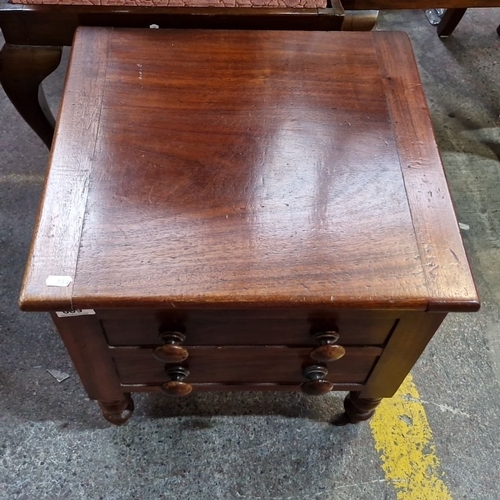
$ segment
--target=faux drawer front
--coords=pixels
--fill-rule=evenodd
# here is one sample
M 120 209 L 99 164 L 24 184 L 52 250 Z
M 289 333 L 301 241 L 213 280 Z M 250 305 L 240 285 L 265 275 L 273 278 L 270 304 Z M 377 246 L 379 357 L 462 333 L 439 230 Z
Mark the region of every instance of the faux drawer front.
M 398 318 L 395 312 L 387 311 L 363 311 L 315 312 L 309 313 L 298 310 L 282 310 L 251 311 L 233 310 L 224 311 L 216 310 L 199 310 L 171 313 L 141 313 L 112 311 L 100 313 L 102 325 L 109 344 L 115 346 L 135 345 L 142 346 L 157 345 L 161 343 L 158 336 L 160 329 L 171 330 L 182 329 L 186 336 L 185 345 L 298 345 L 315 345 L 310 335 L 312 331 L 337 330 L 340 334 L 339 345 L 383 345 L 396 323 Z
M 196 383 L 299 383 L 305 381 L 302 371 L 304 367 L 315 363 L 309 358 L 310 348 L 291 348 L 279 346 L 280 347 L 189 347 L 189 359 L 182 363 L 191 372 L 185 382 Z M 121 382 L 125 384 L 160 384 L 169 380 L 165 370 L 166 365 L 154 359 L 152 349 L 130 348 L 115 348 L 110 350 L 114 358 Z M 381 352 L 380 348 L 368 347 L 366 348 L 349 348 L 343 358 L 327 364 L 329 373 L 326 378 L 332 382 L 341 383 L 363 383 Z

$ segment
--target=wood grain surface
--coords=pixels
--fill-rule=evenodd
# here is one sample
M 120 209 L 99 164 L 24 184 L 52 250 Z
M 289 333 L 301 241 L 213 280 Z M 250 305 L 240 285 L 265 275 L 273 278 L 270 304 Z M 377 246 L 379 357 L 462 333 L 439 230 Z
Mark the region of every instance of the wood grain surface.
M 439 309 L 466 310 L 477 308 L 477 297 L 465 257 L 422 95 L 392 89 L 387 82 L 415 84 L 416 67 L 405 34 L 367 33 L 115 30 L 81 28 L 77 33 L 42 210 L 20 304 L 26 310 L 126 307 L 178 308 L 183 307 L 319 307 L 425 310 L 439 302 Z M 407 164 L 427 165 L 441 197 L 438 210 L 418 203 L 424 170 L 401 174 Z M 74 285 L 64 292 L 44 285 L 47 274 L 71 274 Z M 439 262 L 429 273 L 430 258 L 421 252 L 428 248 Z M 450 267 L 450 241 L 459 265 Z M 396 119 L 400 108 L 411 126 Z M 394 57 L 384 48 L 400 44 Z M 410 147 L 415 141 L 427 141 L 420 147 Z M 85 86 L 91 75 L 95 85 Z M 445 232 L 444 240 L 433 236 Z
M 157 24 L 162 29 L 188 29 L 271 30 L 340 31 L 344 17 L 344 11 L 339 0 L 329 0 L 330 7 L 323 9 L 295 9 L 267 8 L 263 9 L 243 8 L 232 9 L 223 7 L 215 8 L 143 7 L 107 5 L 86 6 L 28 5 L 0 3 L 0 26 L 6 42 L 10 44 L 45 46 L 72 46 L 75 30 L 80 26 L 116 27 L 149 29 L 150 24 Z
M 342 4 L 345 9 L 364 10 L 373 10 L 416 9 L 420 10 L 438 8 L 455 8 L 492 7 L 496 7 L 500 6 L 499 0 L 342 0 Z
M 108 403 L 125 400 L 118 376 L 98 320 L 95 315 L 76 317 L 61 318 L 52 312 L 52 318 L 71 358 L 74 366 L 84 386 L 89 398 Z
M 44 302 L 58 302 L 65 305 L 64 309 L 73 309 L 72 296 L 85 213 L 87 209 L 87 199 L 93 165 L 92 159 L 99 130 L 99 123 L 102 105 L 102 97 L 107 67 L 107 50 L 111 31 L 88 32 L 87 42 L 93 46 L 92 54 L 84 45 L 79 44 L 73 49 L 70 66 L 64 92 L 64 104 L 61 108 L 56 127 L 56 137 L 49 160 L 49 165 L 33 240 L 27 266 L 22 296 L 29 294 L 25 287 L 35 286 L 37 301 Z M 66 287 L 48 287 L 45 282 L 49 276 L 69 276 L 73 281 Z
M 369 377 L 365 382 L 365 386 L 361 392 L 361 398 L 371 398 L 392 397 L 398 389 L 424 350 L 430 340 L 445 318 L 447 314 L 436 312 L 428 313 L 408 312 L 402 316 L 401 320 L 396 327 Z
M 189 369 L 190 375 L 182 381 L 189 383 L 299 383 L 307 380 L 302 374 L 304 367 L 316 363 L 309 358 L 310 348 L 290 348 L 283 346 L 207 347 L 189 347 L 189 358 L 181 364 Z M 110 349 L 110 353 L 114 360 L 122 384 L 133 383 L 157 384 L 169 381 L 165 368 L 171 366 L 156 360 L 151 349 L 121 347 Z M 363 383 L 367 377 L 382 349 L 374 347 L 348 348 L 345 356 L 339 360 L 327 363 L 328 373 L 325 379 L 339 383 Z
M 384 37 L 379 37 L 373 34 L 385 89 L 393 122 L 398 150 L 407 193 L 420 252 L 420 256 L 426 278 L 430 299 L 428 309 L 432 311 L 449 311 L 454 309 L 454 302 L 461 308 L 470 300 L 470 310 L 477 310 L 478 306 L 474 284 L 470 275 L 469 264 L 463 246 L 454 209 L 450 201 L 450 195 L 444 173 L 416 63 L 401 65 L 400 61 L 405 57 L 412 57 L 411 44 L 408 37 L 401 38 L 400 34 L 386 33 Z
M 256 392 L 254 391 L 265 392 L 279 391 L 286 392 L 301 392 L 301 384 L 297 383 L 224 383 L 192 383 L 193 392 L 210 392 L 214 391 L 223 392 Z M 123 390 L 129 392 L 161 392 L 161 384 L 134 384 L 120 384 Z M 332 391 L 361 391 L 364 386 L 360 384 L 348 383 L 333 383 L 333 387 Z
M 159 335 L 160 330 L 175 330 L 181 328 L 186 338 L 182 345 L 266 345 L 270 343 L 281 345 L 310 346 L 312 348 L 320 345 L 312 337 L 311 333 L 332 330 L 338 331 L 340 335 L 337 343 L 343 345 L 383 345 L 398 321 L 399 314 L 389 311 L 365 311 L 362 315 L 353 311 L 305 311 L 299 308 L 278 310 L 196 310 L 159 312 L 137 311 L 133 310 L 126 313 L 122 310 L 98 312 L 103 331 L 109 344 L 114 346 L 129 345 L 155 346 L 162 344 Z

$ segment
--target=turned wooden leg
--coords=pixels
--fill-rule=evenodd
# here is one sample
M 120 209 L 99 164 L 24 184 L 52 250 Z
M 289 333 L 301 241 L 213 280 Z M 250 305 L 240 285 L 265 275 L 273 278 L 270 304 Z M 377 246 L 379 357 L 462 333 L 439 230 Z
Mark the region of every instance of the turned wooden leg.
M 444 14 L 440 22 L 437 26 L 437 32 L 438 36 L 442 37 L 446 37 L 451 35 L 465 13 L 467 9 L 463 8 L 457 8 L 455 9 L 447 9 Z
M 124 425 L 132 416 L 134 409 L 134 403 L 131 397 L 130 393 L 124 393 L 125 399 L 117 401 L 110 402 L 98 401 L 100 407 L 103 415 L 106 420 L 115 425 Z
M 60 317 L 55 313 L 50 313 L 90 399 L 98 401 L 105 419 L 116 425 L 123 425 L 131 418 L 134 408 L 134 404 L 128 392 L 124 392 L 102 328 L 101 323 L 96 314 L 90 315 L 70 317 Z
M 5 92 L 17 110 L 24 119 L 50 149 L 54 131 L 55 121 L 47 103 L 41 82 L 59 66 L 63 47 L 27 46 L 5 44 L 0 53 L 0 80 Z
M 345 414 L 349 423 L 356 423 L 368 420 L 374 415 L 376 407 L 381 403 L 381 399 L 365 399 L 359 397 L 360 392 L 351 392 L 345 397 L 344 404 Z

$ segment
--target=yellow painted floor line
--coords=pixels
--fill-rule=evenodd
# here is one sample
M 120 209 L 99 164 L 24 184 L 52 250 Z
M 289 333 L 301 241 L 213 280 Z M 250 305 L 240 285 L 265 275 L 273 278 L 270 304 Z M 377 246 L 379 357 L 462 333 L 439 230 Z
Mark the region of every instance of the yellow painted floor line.
M 444 476 L 436 450 L 425 409 L 411 375 L 409 375 L 393 398 L 384 399 L 376 411 L 370 425 L 375 442 L 376 448 L 380 455 L 385 476 L 388 482 L 392 483 L 396 491 L 398 500 L 452 500 L 452 496 L 443 480 Z

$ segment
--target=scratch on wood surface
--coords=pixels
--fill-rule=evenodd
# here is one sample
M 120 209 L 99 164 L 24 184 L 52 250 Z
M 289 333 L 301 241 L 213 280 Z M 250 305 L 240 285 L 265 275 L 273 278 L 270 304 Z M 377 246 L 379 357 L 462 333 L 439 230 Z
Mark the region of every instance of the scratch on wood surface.
M 451 248 L 449 249 L 450 251 L 457 263 L 460 263 L 460 261 L 458 257 L 454 251 Z

